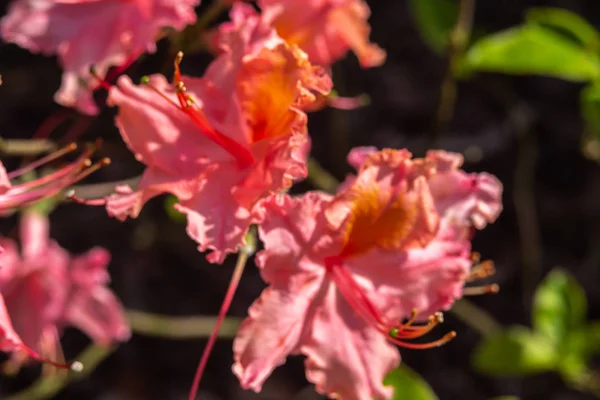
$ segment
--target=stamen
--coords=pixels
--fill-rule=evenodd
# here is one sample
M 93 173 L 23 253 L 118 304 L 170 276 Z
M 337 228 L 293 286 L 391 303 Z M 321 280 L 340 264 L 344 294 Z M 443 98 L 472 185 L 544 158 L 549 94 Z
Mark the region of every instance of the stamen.
M 91 66 L 89 72 L 91 76 L 97 80 L 97 81 L 105 90 L 110 91 L 111 87 L 110 83 L 109 83 L 98 75 L 96 71 L 95 66 Z
M 429 349 L 442 346 L 443 345 L 454 339 L 457 335 L 455 331 L 451 331 L 444 335 L 442 338 L 432 342 L 420 344 L 416 343 L 412 343 L 404 342 L 395 338 L 394 336 L 388 335 L 388 338 L 394 343 L 400 346 L 411 349 L 416 350 L 420 350 Z
M 490 284 L 488 285 L 472 287 L 465 287 L 463 290 L 463 296 L 474 296 L 488 294 L 494 294 L 499 292 L 499 285 L 497 284 Z
M 418 310 L 413 309 L 410 316 L 406 322 L 396 327 L 392 327 L 384 321 L 384 318 L 369 299 L 347 269 L 342 266 L 342 258 L 338 257 L 327 257 L 324 261 L 327 271 L 332 279 L 335 283 L 337 288 L 351 307 L 364 322 L 386 336 L 387 339 L 396 344 L 407 348 L 416 349 L 426 349 L 443 345 L 455 337 L 456 333 L 454 331 L 450 332 L 440 339 L 429 343 L 421 344 L 408 343 L 399 339 L 412 339 L 420 337 L 428 333 L 435 327 L 443 322 L 443 314 L 438 312 L 428 318 L 428 322 L 424 325 L 414 325 L 418 315 Z
M 57 159 L 77 149 L 77 145 L 74 143 L 72 143 L 54 152 L 31 163 L 30 163 L 23 167 L 13 171 L 9 172 L 7 175 L 9 179 L 13 179 L 18 177 L 28 172 L 41 166 Z
M 75 195 L 75 191 L 72 189 L 65 194 L 66 199 L 73 201 L 74 203 L 91 206 L 105 206 L 107 203 L 107 199 L 86 199 L 79 197 Z
M 27 353 L 31 357 L 45 364 L 53 366 L 57 368 L 65 369 L 69 369 L 75 372 L 79 372 L 83 371 L 83 365 L 80 361 L 75 361 L 71 363 L 62 363 L 47 359 L 43 357 L 32 349 L 23 344 L 19 344 L 19 348 Z
M 473 266 L 471 270 L 469 275 L 466 280 L 468 282 L 472 282 L 472 281 L 486 278 L 495 274 L 495 267 L 494 262 L 490 260 L 485 261 L 477 264 Z

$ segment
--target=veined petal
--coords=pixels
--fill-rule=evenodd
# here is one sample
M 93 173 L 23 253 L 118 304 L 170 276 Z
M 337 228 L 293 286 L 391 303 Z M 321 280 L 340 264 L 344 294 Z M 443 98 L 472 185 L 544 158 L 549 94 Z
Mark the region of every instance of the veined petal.
M 285 362 L 287 356 L 296 351 L 298 343 L 306 324 L 307 314 L 312 300 L 319 288 L 320 279 L 313 279 L 298 287 L 294 292 L 269 288 L 264 290 L 260 298 L 253 303 L 249 310 L 249 316 L 241 325 L 233 345 L 234 359 L 233 371 L 238 377 L 243 388 L 259 392 L 264 382 L 274 369 Z
M 436 168 L 436 174 L 429 179 L 429 184 L 438 212 L 458 225 L 472 224 L 478 229 L 483 229 L 487 224 L 495 221 L 502 209 L 502 183 L 493 175 L 486 173 L 466 173 L 458 168 L 462 165 L 462 156 L 441 151 L 429 151 L 425 160 L 433 163 Z
M 387 373 L 397 366 L 400 361 L 399 351 L 387 342 L 385 336 L 365 324 L 348 305 L 332 282 L 328 282 L 323 288 L 315 306 L 314 313 L 306 329 L 306 333 L 299 350 L 308 357 L 305 363 L 307 379 L 315 384 L 318 392 L 334 397 L 346 400 L 389 399 L 392 393 L 392 388 L 384 386 L 382 382 Z
M 383 312 L 392 323 L 397 324 L 411 315 L 412 310 L 417 309 L 421 320 L 426 319 L 436 311 L 449 309 L 456 299 L 462 298 L 462 289 L 471 267 L 470 251 L 471 247 L 470 243 L 462 234 L 463 230 L 443 221 L 435 238 L 425 248 L 415 247 L 399 252 L 375 250 L 358 257 L 346 259 L 345 264 L 369 298 Z

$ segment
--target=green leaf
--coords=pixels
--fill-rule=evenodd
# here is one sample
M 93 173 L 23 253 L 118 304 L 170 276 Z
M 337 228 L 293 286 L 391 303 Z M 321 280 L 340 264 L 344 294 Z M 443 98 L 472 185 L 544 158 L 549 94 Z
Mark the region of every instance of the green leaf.
M 597 84 L 591 84 L 582 89 L 580 96 L 581 111 L 587 126 L 587 130 L 595 139 L 600 139 L 600 85 L 596 83 Z
M 174 205 L 179 202 L 176 196 L 168 194 L 164 201 L 164 207 L 167 214 L 170 219 L 174 222 L 178 223 L 182 223 L 186 221 L 186 215 L 175 210 Z
M 537 332 L 545 335 L 558 344 L 566 337 L 568 332 L 575 330 L 583 324 L 585 320 L 587 311 L 587 305 L 586 296 L 584 291 L 573 277 L 565 271 L 560 269 L 554 269 L 547 276 L 537 289 L 534 298 L 532 317 L 533 329 Z
M 403 400 L 407 399 L 416 400 L 437 400 L 438 398 L 433 390 L 421 376 L 404 364 L 401 364 L 399 367 L 393 370 L 387 375 L 383 381 L 384 385 L 391 386 L 394 388 L 394 393 L 393 400 Z
M 474 367 L 479 371 L 486 374 L 498 376 L 520 376 L 552 370 L 555 364 L 557 349 L 551 340 L 542 335 L 536 334 L 525 327 L 515 326 L 506 330 L 489 335 L 480 342 L 475 350 L 472 360 Z
M 589 372 L 588 364 L 593 356 L 600 351 L 600 321 L 596 321 L 570 332 L 564 341 L 561 347 L 561 354 L 559 358 L 558 369 L 565 381 L 572 382 L 579 382 L 585 379 Z
M 546 26 L 567 34 L 578 41 L 583 46 L 592 51 L 598 50 L 600 43 L 600 33 L 586 20 L 580 16 L 565 9 L 549 7 L 536 7 L 528 10 L 526 19 L 528 23 Z
M 461 61 L 460 70 L 468 72 L 473 71 L 486 71 L 520 75 L 544 75 L 572 81 L 590 81 L 598 77 L 600 72 L 600 62 L 597 55 L 587 52 L 583 49 L 556 32 L 538 25 L 524 25 L 484 37 L 473 44 Z
M 415 21 L 419 32 L 424 41 L 436 52 L 441 53 L 447 47 L 450 33 L 456 22 L 458 14 L 458 8 L 456 0 L 411 0 L 409 4 L 413 18 Z

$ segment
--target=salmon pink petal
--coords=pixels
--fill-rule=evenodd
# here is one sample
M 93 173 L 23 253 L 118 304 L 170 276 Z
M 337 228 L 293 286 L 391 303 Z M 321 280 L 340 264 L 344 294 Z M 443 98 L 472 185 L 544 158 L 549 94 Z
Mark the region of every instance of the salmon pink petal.
M 110 254 L 102 248 L 95 248 L 80 256 L 73 259 L 70 269 L 71 279 L 73 285 L 66 310 L 64 315 L 64 319 L 84 332 L 95 342 L 103 344 L 108 344 L 116 340 L 121 341 L 127 340 L 131 334 L 124 316 L 122 305 L 114 295 L 106 286 L 111 281 L 106 269 L 110 259 Z
M 48 1 L 14 0 L 9 9 L 8 15 L 1 21 L 1 33 L 5 41 L 15 43 L 34 52 L 58 55 L 59 61 L 65 72 L 62 86 L 55 98 L 65 106 L 75 106 L 84 113 L 95 114 L 97 109 L 92 100 L 90 90 L 98 86 L 89 73 L 90 66 L 95 66 L 98 76 L 103 77 L 111 66 L 119 66 L 130 62 L 145 51 L 155 52 L 155 43 L 163 27 L 170 27 L 179 30 L 197 19 L 193 8 L 199 4 L 199 0 L 184 0 L 175 2 L 168 0 L 120 1 L 92 1 L 84 0 Z
M 236 182 L 238 171 L 234 163 L 228 166 L 223 164 L 203 180 L 202 184 L 194 196 L 175 205 L 176 210 L 187 215 L 187 232 L 189 236 L 200 244 L 198 248 L 202 252 L 209 249 L 214 251 L 207 258 L 210 262 L 222 263 L 227 253 L 236 252 L 244 237 L 250 225 L 259 221 L 259 216 L 252 211 L 253 205 L 249 204 L 243 205 L 236 201 L 231 193 L 232 189 Z
M 30 212 L 24 214 L 20 226 L 20 233 L 23 258 L 29 261 L 36 262 L 39 258 L 44 257 L 49 245 L 49 220 L 44 216 L 37 213 Z
M 356 147 L 350 150 L 347 156 L 347 161 L 351 166 L 357 170 L 359 170 L 366 160 L 369 155 L 378 151 L 376 147 L 372 146 L 366 146 L 364 147 Z
M 383 385 L 383 377 L 400 363 L 399 351 L 387 342 L 385 336 L 365 324 L 349 306 L 336 289 L 332 282 L 322 288 L 318 300 L 319 304 L 306 328 L 307 335 L 303 339 L 300 351 L 308 357 L 305 363 L 307 379 L 315 384 L 317 391 L 332 397 L 350 400 L 377 399 L 390 399 L 393 389 Z
M 11 319 L 4 301 L 3 297 L 0 293 L 0 351 L 5 352 L 11 352 L 17 349 L 23 343 L 21 339 L 13 327 Z
M 491 174 L 483 173 L 466 173 L 458 168 L 462 165 L 462 156 L 440 151 L 430 151 L 425 159 L 432 161 L 436 166 L 436 173 L 428 182 L 438 210 L 445 218 L 450 218 L 456 225 L 464 225 L 471 224 L 478 229 L 483 229 L 487 224 L 495 221 L 502 209 L 502 183 Z
M 243 323 L 234 342 L 234 354 L 235 362 L 233 369 L 243 387 L 260 391 L 263 383 L 275 367 L 284 363 L 287 355 L 295 352 L 309 314 L 310 304 L 320 287 L 325 272 L 310 256 L 313 252 L 317 252 L 328 239 L 324 234 L 325 222 L 322 218 L 312 218 L 331 197 L 325 194 L 309 193 L 301 200 L 292 199 L 288 196 L 274 196 L 265 200 L 265 218 L 259 227 L 259 234 L 266 248 L 257 255 L 257 263 L 265 280 L 271 285 L 251 307 L 249 311 L 249 316 Z
M 148 85 L 134 85 L 129 77 L 125 76 L 120 77 L 116 85 L 110 90 L 107 102 L 108 106 L 118 106 L 119 110 L 115 121 L 125 142 L 140 162 L 168 173 L 183 176 L 194 176 L 198 168 L 204 164 L 209 153 L 215 159 L 231 159 L 223 149 L 211 142 L 180 108 L 174 90 L 163 75 L 151 75 Z M 186 77 L 186 85 L 194 88 L 196 79 Z M 161 92 L 166 98 L 156 92 Z
M 249 316 L 241 325 L 233 345 L 235 363 L 232 370 L 238 377 L 243 388 L 259 392 L 265 380 L 277 366 L 284 364 L 288 355 L 297 352 L 298 343 L 304 330 L 310 303 L 319 288 L 317 280 L 295 288 L 294 292 L 284 290 L 266 289 L 259 299 L 255 301 L 248 311 Z
M 470 251 L 471 247 L 470 242 L 461 236 L 458 229 L 443 221 L 440 229 L 434 239 L 424 248 L 412 248 L 402 252 L 394 252 L 375 250 L 358 257 L 346 260 L 345 266 L 355 275 L 357 281 L 367 295 L 379 309 L 383 310 L 390 321 L 399 321 L 411 315 L 412 310 L 416 309 L 419 313 L 420 319 L 426 319 L 436 311 L 449 309 L 456 299 L 462 298 L 462 289 L 471 267 Z
M 319 65 L 328 66 L 344 56 L 349 50 L 353 50 L 357 56 L 363 68 L 378 66 L 385 62 L 385 52 L 377 46 L 369 42 L 370 27 L 367 22 L 371 11 L 363 0 L 312 0 L 308 1 L 290 0 L 259 0 L 259 5 L 266 19 L 271 22 L 281 37 L 290 44 L 296 44 L 308 54 L 311 62 Z

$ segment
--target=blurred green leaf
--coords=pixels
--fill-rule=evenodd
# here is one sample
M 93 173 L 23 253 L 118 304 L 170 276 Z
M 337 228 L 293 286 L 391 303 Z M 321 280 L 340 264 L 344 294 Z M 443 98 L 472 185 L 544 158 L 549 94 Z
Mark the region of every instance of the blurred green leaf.
M 421 376 L 404 364 L 401 364 L 399 367 L 393 370 L 387 375 L 383 381 L 384 385 L 391 386 L 394 388 L 394 393 L 393 400 L 403 400 L 407 399 L 416 400 L 437 400 L 438 398 L 433 390 Z
M 500 376 L 518 376 L 538 373 L 553 369 L 557 355 L 554 343 L 545 336 L 537 334 L 522 326 L 515 326 L 505 330 L 488 336 L 480 342 L 475 350 L 472 360 L 474 367 L 479 371 L 486 374 Z
M 448 44 L 450 32 L 455 25 L 458 14 L 458 6 L 456 0 L 411 0 L 409 4 L 413 18 L 415 21 L 419 32 L 424 41 L 436 52 L 442 53 Z
M 164 207 L 167 214 L 170 219 L 174 222 L 178 223 L 182 223 L 186 221 L 186 215 L 175 210 L 174 205 L 179 202 L 177 198 L 173 195 L 168 194 L 164 201 Z
M 566 339 L 563 342 L 561 346 L 561 354 L 559 358 L 558 369 L 565 381 L 572 382 L 579 382 L 585 379 L 589 375 L 590 371 L 588 367 L 589 362 L 594 355 L 600 351 L 600 321 L 596 321 L 570 332 Z
M 592 135 L 595 139 L 600 139 L 600 85 L 596 83 L 593 83 L 583 88 L 580 95 L 581 110 L 587 126 L 588 133 Z
M 565 9 L 549 7 L 536 7 L 528 10 L 526 19 L 528 23 L 538 24 L 549 27 L 570 35 L 585 47 L 590 50 L 597 50 L 600 44 L 600 33 L 586 20 L 580 16 Z
M 474 71 L 487 71 L 521 75 L 544 75 L 572 81 L 588 81 L 596 79 L 600 72 L 600 62 L 597 55 L 588 52 L 563 36 L 551 30 L 538 25 L 524 25 L 484 37 L 473 44 L 461 61 L 460 69 L 462 73 Z
M 566 338 L 568 332 L 575 330 L 584 323 L 587 311 L 587 304 L 585 292 L 573 277 L 565 271 L 560 269 L 553 269 L 539 286 L 535 293 L 532 314 L 532 319 L 533 329 L 538 333 L 544 334 L 558 344 Z
M 560 347 L 560 355 L 557 360 L 557 369 L 565 381 L 570 382 L 578 380 L 587 373 L 587 363 L 591 354 L 589 352 L 589 346 L 587 342 L 587 335 L 585 329 L 570 331 L 566 337 L 562 339 Z

